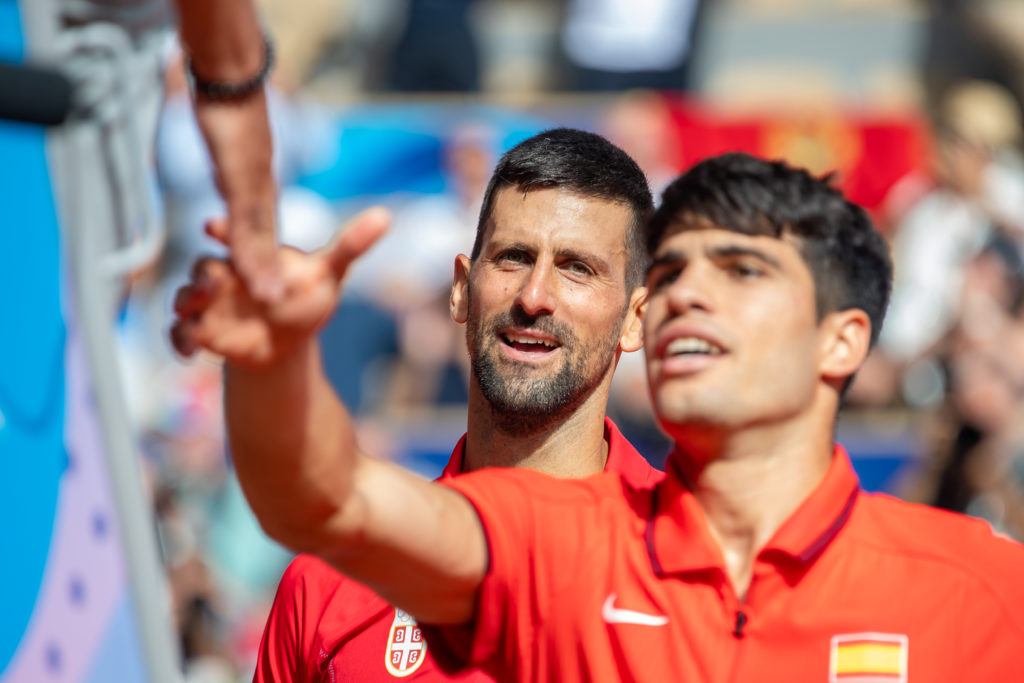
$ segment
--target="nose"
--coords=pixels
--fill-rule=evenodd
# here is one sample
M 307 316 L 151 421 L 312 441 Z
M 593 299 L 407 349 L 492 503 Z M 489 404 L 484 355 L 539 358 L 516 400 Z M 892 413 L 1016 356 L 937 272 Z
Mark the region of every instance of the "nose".
M 526 313 L 532 316 L 553 313 L 556 307 L 556 300 L 552 278 L 554 274 L 552 265 L 538 260 L 530 270 L 527 278 L 520 290 L 516 299 L 516 303 Z
M 700 263 L 691 263 L 682 269 L 668 290 L 668 304 L 670 311 L 678 315 L 697 309 L 704 312 L 711 312 L 713 307 L 711 293 L 711 272 Z

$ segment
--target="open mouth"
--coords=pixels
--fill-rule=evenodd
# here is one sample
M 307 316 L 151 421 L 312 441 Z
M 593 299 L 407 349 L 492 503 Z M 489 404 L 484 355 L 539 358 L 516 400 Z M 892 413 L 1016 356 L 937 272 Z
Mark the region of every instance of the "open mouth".
M 498 335 L 505 345 L 519 353 L 531 356 L 535 356 L 547 354 L 555 350 L 560 347 L 559 343 L 552 339 L 531 336 L 509 332 L 505 332 Z
M 666 358 L 670 357 L 687 356 L 717 356 L 724 353 L 723 349 L 712 343 L 704 339 L 692 337 L 683 337 L 675 339 L 666 346 L 664 354 Z

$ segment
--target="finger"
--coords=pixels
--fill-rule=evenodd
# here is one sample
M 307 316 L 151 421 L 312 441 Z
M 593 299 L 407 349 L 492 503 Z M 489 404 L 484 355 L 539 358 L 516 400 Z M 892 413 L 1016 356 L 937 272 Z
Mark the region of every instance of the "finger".
M 195 339 L 195 329 L 197 324 L 195 320 L 191 318 L 180 319 L 173 324 L 169 332 L 169 335 L 172 346 L 178 354 L 186 358 L 191 357 L 198 348 L 198 344 Z
M 204 232 L 210 237 L 225 246 L 229 246 L 229 238 L 228 221 L 224 218 L 215 218 L 207 221 L 204 226 Z
M 372 207 L 355 216 L 343 229 L 330 245 L 324 248 L 323 252 L 335 275 L 340 280 L 353 261 L 367 251 L 388 229 L 391 219 L 390 211 L 382 207 Z
M 193 263 L 193 267 L 188 271 L 188 277 L 192 284 L 202 286 L 206 285 L 207 281 L 219 280 L 226 270 L 230 268 L 225 259 L 214 257 L 216 256 L 201 256 Z
M 190 275 L 190 284 L 202 289 L 209 290 L 210 294 L 214 295 L 230 280 L 235 276 L 235 270 L 229 260 L 212 257 L 201 257 L 193 264 Z
M 175 295 L 173 307 L 174 313 L 179 317 L 184 318 L 202 313 L 207 309 L 212 299 L 212 295 L 209 287 L 201 287 L 193 285 L 187 285 L 178 289 Z

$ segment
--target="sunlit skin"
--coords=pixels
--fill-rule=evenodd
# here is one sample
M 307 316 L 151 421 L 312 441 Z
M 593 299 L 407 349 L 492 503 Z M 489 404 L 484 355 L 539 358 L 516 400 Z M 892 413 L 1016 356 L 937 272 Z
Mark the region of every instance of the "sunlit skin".
M 545 438 L 577 438 L 573 423 L 582 425 L 603 412 L 618 352 L 638 350 L 641 342 L 639 313 L 645 290 L 626 292 L 625 275 L 628 256 L 624 237 L 631 215 L 626 205 L 549 188 L 524 193 L 513 187 L 498 191 L 481 251 L 474 263 L 464 254 L 456 259 L 451 314 L 457 322 L 466 323 L 471 355 L 485 355 L 501 378 L 511 401 L 530 401 L 569 366 L 582 390 L 569 404 L 557 406 L 551 419 L 566 422 L 566 428 Z M 532 421 L 509 422 L 507 417 L 495 413 L 475 380 L 472 384 L 468 434 L 481 436 L 480 449 L 502 429 L 531 429 Z M 582 457 L 604 459 L 603 440 Z M 475 451 L 473 442 L 467 444 L 467 464 L 471 466 Z M 544 344 L 523 343 L 541 340 Z
M 352 219 L 328 246 L 313 253 L 280 250 L 285 287 L 283 299 L 269 304 L 256 301 L 227 261 L 209 260 L 197 264 L 191 284 L 179 290 L 172 340 L 185 356 L 202 347 L 227 358 L 225 411 L 240 484 L 268 533 L 301 552 L 314 552 L 352 577 L 379 589 L 382 596 L 426 621 L 463 624 L 472 617 L 478 588 L 487 568 L 487 547 L 479 519 L 468 500 L 454 491 L 428 483 L 392 464 L 363 454 L 355 439 L 355 424 L 325 377 L 315 332 L 334 308 L 340 283 L 353 262 L 386 230 L 388 213 L 372 209 Z M 456 322 L 467 323 L 470 309 L 483 320 L 517 309 L 542 329 L 572 330 L 578 350 L 615 346 L 612 355 L 641 347 L 642 286 L 629 294 L 625 290 L 627 210 L 617 204 L 549 191 L 520 192 L 502 191 L 482 254 L 472 266 L 466 256 L 457 257 L 450 307 Z M 471 381 L 464 468 L 470 470 L 486 466 L 529 467 L 556 477 L 583 477 L 603 469 L 607 459 L 603 415 L 614 361 L 605 369 L 584 351 L 582 377 L 596 366 L 595 385 L 546 432 L 509 434 L 476 385 Z M 519 364 L 536 379 L 554 376 L 571 354 L 559 347 L 532 357 L 529 347 L 496 352 L 500 364 Z M 492 336 L 514 334 L 529 335 L 532 331 L 497 329 Z M 226 242 L 224 225 L 209 234 Z
M 843 379 L 857 369 L 867 351 L 870 323 L 858 308 L 818 315 L 812 275 L 792 239 L 745 235 L 720 229 L 670 230 L 657 249 L 647 280 L 649 294 L 645 324 L 645 343 L 652 398 L 661 424 L 677 444 L 673 457 L 682 469 L 708 517 L 711 532 L 719 540 L 732 581 L 741 595 L 747 588 L 753 555 L 824 476 L 831 459 L 833 425 Z M 712 344 L 712 353 L 672 354 L 673 345 L 689 337 Z
M 723 230 L 696 230 L 679 232 L 665 240 L 655 254 L 648 280 L 650 292 L 646 335 L 652 391 L 663 426 L 679 444 L 686 446 L 697 432 L 736 428 L 785 420 L 807 408 L 818 378 L 815 366 L 806 360 L 814 356 L 819 342 L 812 276 L 794 246 L 772 237 L 751 237 Z M 691 336 L 707 339 L 720 353 L 668 355 L 666 346 L 675 339 Z

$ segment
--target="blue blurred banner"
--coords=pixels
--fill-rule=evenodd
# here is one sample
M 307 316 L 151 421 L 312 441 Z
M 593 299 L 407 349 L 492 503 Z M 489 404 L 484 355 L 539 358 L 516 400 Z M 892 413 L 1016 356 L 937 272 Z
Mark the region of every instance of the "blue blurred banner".
M 413 103 L 385 104 L 378 103 L 349 108 L 334 118 L 330 139 L 334 141 L 334 148 L 325 150 L 317 165 L 298 182 L 330 200 L 380 196 L 404 192 L 431 194 L 447 190 L 444 174 L 443 146 L 450 133 L 461 124 L 483 125 L 494 131 L 498 154 L 540 131 L 552 127 L 552 123 L 537 117 L 489 106 L 459 107 L 442 103 Z

